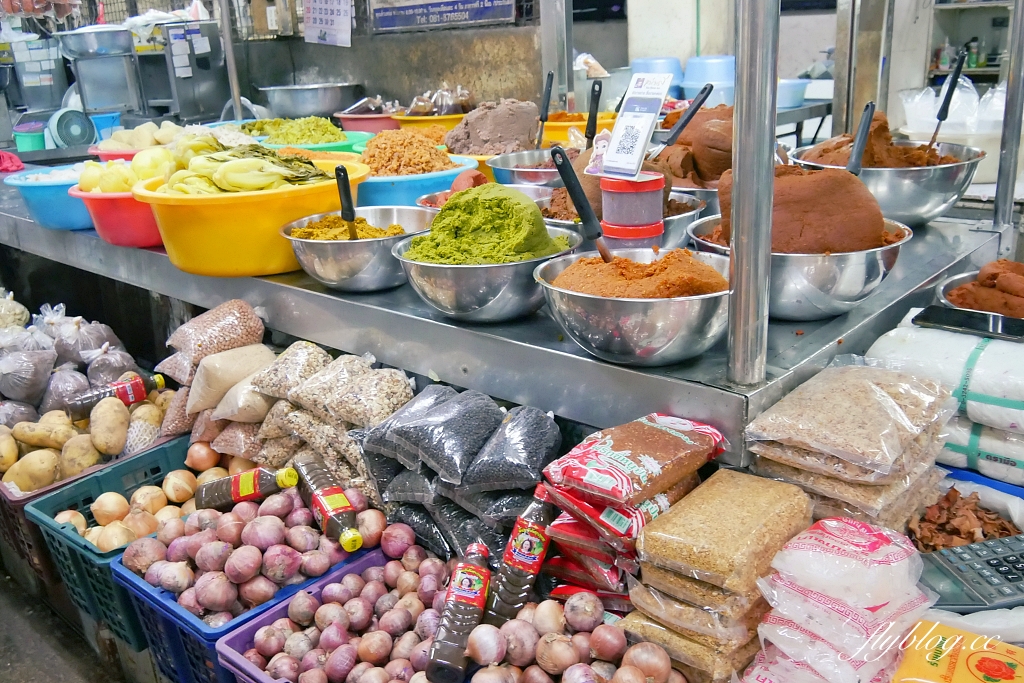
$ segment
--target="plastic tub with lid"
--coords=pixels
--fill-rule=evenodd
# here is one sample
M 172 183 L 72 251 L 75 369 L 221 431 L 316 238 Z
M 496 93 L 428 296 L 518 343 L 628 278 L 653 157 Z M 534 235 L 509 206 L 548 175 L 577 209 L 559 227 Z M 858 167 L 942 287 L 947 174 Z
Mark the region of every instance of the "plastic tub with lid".
M 653 224 L 637 226 L 625 226 L 612 224 L 602 219 L 601 226 L 604 240 L 610 250 L 623 249 L 652 248 L 661 246 L 664 233 L 664 222 L 660 220 Z
M 662 220 L 664 209 L 664 189 L 665 183 L 663 174 L 641 173 L 637 180 L 630 180 L 602 177 L 600 183 L 602 194 L 602 207 L 603 217 L 609 224 L 628 227 L 653 225 Z
M 30 122 L 14 126 L 13 131 L 13 136 L 16 146 L 17 151 L 24 152 L 41 150 L 45 148 L 45 137 L 44 132 L 45 124 L 42 122 Z
M 734 101 L 735 77 L 735 55 L 707 55 L 705 56 L 695 56 L 688 59 L 684 76 L 682 81 L 683 95 L 686 99 L 693 99 L 707 83 L 714 84 L 714 89 L 704 106 L 711 107 L 721 104 L 733 105 Z

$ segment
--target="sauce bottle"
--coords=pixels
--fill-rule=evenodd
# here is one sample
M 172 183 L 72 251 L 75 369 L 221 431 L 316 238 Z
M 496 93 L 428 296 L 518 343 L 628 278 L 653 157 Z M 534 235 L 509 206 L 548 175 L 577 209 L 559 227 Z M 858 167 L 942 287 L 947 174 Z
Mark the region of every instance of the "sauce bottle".
M 469 545 L 465 558 L 457 564 L 452 572 L 439 625 L 429 651 L 426 677 L 430 683 L 463 683 L 468 662 L 466 650 L 470 633 L 480 622 L 483 615 L 490 581 L 490 572 L 487 561 L 489 553 L 487 548 L 482 542 Z
M 535 488 L 533 501 L 525 508 L 516 521 L 504 553 L 502 566 L 496 579 L 488 601 L 483 623 L 499 627 L 509 620 L 514 618 L 528 601 L 530 593 L 541 569 L 550 541 L 547 529 L 558 513 L 542 483 Z
M 286 488 L 295 486 L 298 482 L 298 473 L 291 467 L 275 470 L 263 466 L 236 474 L 209 481 L 199 486 L 195 493 L 195 509 L 216 509 L 223 512 L 229 511 L 235 504 L 246 501 L 259 501 Z
M 146 400 L 148 393 L 154 390 L 161 391 L 166 387 L 163 375 L 147 373 L 141 369 L 137 371 L 138 376 L 128 380 L 114 382 L 107 385 L 84 392 L 67 401 L 66 407 L 73 421 L 87 419 L 91 411 L 102 399 L 112 396 L 117 396 L 127 407 Z
M 304 502 L 311 510 L 316 521 L 329 540 L 337 541 L 346 552 L 353 552 L 362 547 L 363 539 L 356 527 L 356 511 L 345 495 L 343 488 L 320 457 L 314 454 L 305 454 L 294 458 L 293 465 L 298 474 L 298 491 Z

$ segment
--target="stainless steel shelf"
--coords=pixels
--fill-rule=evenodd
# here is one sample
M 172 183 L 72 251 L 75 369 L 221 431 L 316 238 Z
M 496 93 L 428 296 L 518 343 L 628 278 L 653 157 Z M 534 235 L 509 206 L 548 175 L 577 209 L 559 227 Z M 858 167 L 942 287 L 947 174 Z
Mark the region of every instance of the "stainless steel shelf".
M 935 10 L 958 10 L 984 8 L 998 8 L 1009 9 L 1013 7 L 1015 3 L 1013 2 L 994 1 L 990 2 L 980 1 L 972 1 L 970 2 L 953 2 L 937 4 L 933 5 Z
M 769 381 L 757 387 L 732 387 L 725 379 L 725 342 L 693 361 L 665 368 L 638 370 L 603 363 L 584 354 L 544 312 L 519 322 L 495 325 L 456 324 L 430 311 L 408 287 L 367 295 L 343 295 L 327 290 L 301 272 L 263 278 L 218 279 L 191 275 L 174 268 L 162 250 L 125 249 L 104 243 L 92 231 L 66 232 L 42 229 L 30 220 L 16 190 L 0 185 L 0 244 L 201 306 L 211 307 L 231 298 L 242 298 L 267 310 L 271 328 L 351 353 L 373 353 L 381 362 L 515 402 L 532 405 L 598 428 L 621 423 L 648 412 L 662 411 L 706 421 L 722 429 L 733 445 L 725 460 L 740 465 L 744 455 L 741 434 L 747 421 L 822 367 L 837 353 L 861 353 L 883 332 L 894 326 L 911 306 L 931 303 L 931 286 L 947 274 L 955 274 L 996 258 L 999 238 L 987 224 L 974 220 L 941 220 L 917 231 L 889 278 L 875 294 L 848 315 L 812 323 L 773 323 L 769 330 Z

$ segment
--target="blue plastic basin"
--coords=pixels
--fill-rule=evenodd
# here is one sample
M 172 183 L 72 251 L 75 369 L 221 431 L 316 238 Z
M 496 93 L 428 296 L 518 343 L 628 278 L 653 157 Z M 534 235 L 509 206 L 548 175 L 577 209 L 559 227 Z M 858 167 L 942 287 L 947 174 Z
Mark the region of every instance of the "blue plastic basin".
M 450 158 L 459 165 L 455 169 L 424 174 L 400 176 L 370 176 L 359 185 L 357 206 L 415 206 L 417 197 L 450 189 L 455 177 L 464 171 L 478 168 L 478 161 L 469 157 L 452 155 Z
M 43 173 L 59 169 L 71 169 L 71 165 L 57 167 L 36 169 L 24 171 L 9 176 L 4 180 L 5 184 L 15 187 L 19 190 L 26 205 L 31 218 L 42 227 L 57 230 L 78 230 L 93 229 L 93 223 L 82 199 L 69 196 L 68 189 L 77 184 L 77 180 L 29 181 L 24 178 L 29 175 Z
M 778 84 L 777 97 L 777 109 L 788 109 L 802 106 L 804 102 L 806 89 L 811 81 L 808 79 L 781 79 Z
M 731 83 L 735 83 L 735 55 L 708 55 L 690 57 L 687 62 L 685 74 L 683 80 L 684 86 L 689 83 L 716 83 Z

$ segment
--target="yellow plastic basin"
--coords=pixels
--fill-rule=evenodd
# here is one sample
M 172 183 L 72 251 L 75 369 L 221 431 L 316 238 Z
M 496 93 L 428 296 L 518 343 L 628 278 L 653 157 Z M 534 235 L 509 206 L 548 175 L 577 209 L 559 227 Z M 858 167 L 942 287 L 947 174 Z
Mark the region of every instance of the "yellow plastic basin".
M 427 127 L 433 125 L 441 125 L 449 130 L 454 129 L 459 122 L 464 118 L 465 114 L 456 114 L 452 115 L 430 116 L 416 116 L 394 115 L 391 118 L 398 121 L 400 128 L 418 128 Z
M 582 134 L 585 130 L 586 126 L 586 120 L 578 122 L 546 122 L 542 140 L 550 146 L 557 143 L 565 143 L 569 142 L 569 128 L 576 126 Z M 617 115 L 613 112 L 602 112 L 598 114 L 598 123 L 597 132 L 600 132 L 602 128 L 612 129 Z
M 460 155 L 475 159 L 478 163 L 477 170 L 484 174 L 490 182 L 496 182 L 491 167 L 486 164 L 487 160 L 491 159 L 495 155 Z
M 360 154 L 346 153 L 352 157 L 352 160 L 329 159 L 325 160 L 319 159 L 313 159 L 312 161 L 315 166 L 334 178 L 337 165 L 344 165 L 348 171 L 350 184 L 353 200 L 358 202 L 358 185 L 364 181 L 370 174 L 370 168 L 365 164 L 359 162 Z

